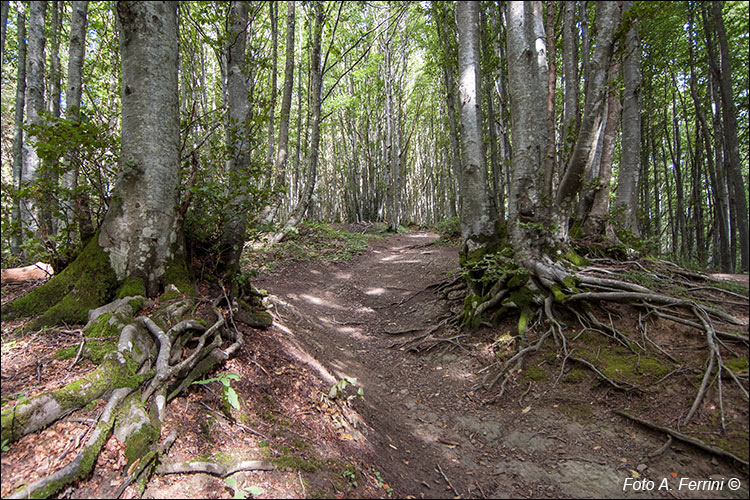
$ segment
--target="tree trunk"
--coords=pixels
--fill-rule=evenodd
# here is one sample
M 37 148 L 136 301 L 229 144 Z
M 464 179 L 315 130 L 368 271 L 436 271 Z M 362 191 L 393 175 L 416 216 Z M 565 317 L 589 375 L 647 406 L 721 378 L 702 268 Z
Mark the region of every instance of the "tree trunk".
M 275 1 L 269 1 L 269 12 L 271 27 L 272 51 L 271 86 L 271 90 L 269 110 L 268 137 L 268 144 L 266 158 L 266 164 L 270 167 L 273 163 L 275 147 L 274 145 L 275 131 L 275 113 L 277 93 L 277 70 L 278 48 L 278 8 Z
M 574 145 L 580 121 L 579 99 L 578 62 L 578 42 L 579 36 L 575 22 L 576 2 L 568 1 L 563 4 L 563 51 L 562 55 L 564 90 L 563 105 L 562 142 L 561 162 L 567 162 Z
M 70 33 L 68 75 L 65 95 L 66 99 L 66 119 L 76 122 L 80 122 L 80 111 L 82 88 L 82 77 L 87 24 L 88 1 L 73 1 L 72 6 L 72 11 Z M 74 196 L 73 214 L 77 225 L 81 242 L 85 242 L 94 235 L 95 231 L 92 221 L 88 197 L 83 191 L 77 191 Z M 63 185 L 72 190 L 78 185 L 78 178 L 80 166 L 80 159 L 75 151 L 66 159 L 68 170 L 63 177 Z
M 44 33 L 47 1 L 31 2 L 29 9 L 29 24 L 28 33 L 25 106 L 26 106 L 25 126 L 40 125 L 45 108 L 44 91 L 44 73 L 45 65 L 44 48 L 46 40 Z M 23 159 L 22 182 L 24 186 L 34 183 L 40 174 L 41 162 L 36 150 L 36 139 L 32 134 L 28 134 L 23 142 Z M 38 201 L 32 198 L 23 199 L 21 203 L 21 218 L 24 230 L 36 232 L 41 229 Z
M 742 176 L 737 127 L 737 113 L 733 98 L 731 64 L 727 38 L 722 15 L 722 1 L 712 1 L 712 8 L 714 27 L 719 44 L 720 54 L 720 71 L 718 77 L 721 92 L 722 112 L 725 144 L 729 154 L 728 168 L 728 176 L 737 206 L 737 229 L 739 233 L 740 255 L 740 272 L 747 272 L 750 265 L 750 243 L 748 231 L 748 211 L 745 184 Z
M 695 70 L 695 53 L 693 35 L 693 12 L 691 7 L 689 14 L 689 21 L 690 27 L 688 31 L 689 41 L 690 75 L 690 90 L 694 105 L 695 112 L 701 128 L 701 135 L 703 139 L 710 182 L 712 187 L 713 197 L 714 226 L 716 230 L 716 239 L 718 246 L 713 254 L 718 258 L 713 264 L 717 264 L 722 272 L 731 272 L 731 267 L 729 249 L 729 240 L 727 215 L 728 211 L 726 190 L 723 182 L 719 182 L 715 161 L 716 157 L 711 142 L 711 135 L 706 116 L 698 92 Z M 710 50 L 709 55 L 710 60 L 713 50 Z
M 58 234 L 59 228 L 59 221 L 55 215 L 60 209 L 60 199 L 58 194 L 55 190 L 59 183 L 59 157 L 45 161 L 44 176 L 46 181 L 45 200 L 41 205 L 41 222 L 43 226 L 42 234 L 47 236 L 46 246 L 52 251 L 56 271 L 60 271 L 60 265 L 66 263 L 64 257 L 59 256 L 54 241 L 54 236 Z M 53 2 L 51 24 L 49 85 L 50 89 L 47 110 L 53 120 L 59 118 L 62 92 L 61 85 L 61 67 L 59 50 L 60 46 L 60 35 L 62 31 L 62 16 L 60 11 L 63 5 L 59 2 Z
M 466 259 L 478 250 L 487 251 L 493 243 L 495 233 L 487 187 L 487 177 L 481 125 L 480 90 L 481 77 L 479 55 L 479 3 L 470 1 L 460 1 L 456 7 L 459 42 L 458 52 L 459 58 L 459 79 L 461 139 L 462 152 L 461 185 L 463 203 L 461 210 L 462 254 Z
M 540 231 L 529 223 L 549 224 L 549 200 L 543 199 L 543 159 L 546 153 L 547 141 L 547 132 L 541 121 L 547 114 L 546 104 L 547 96 L 547 65 L 544 45 L 536 43 L 545 38 L 541 2 L 526 2 L 512 2 L 508 5 L 507 44 L 509 91 L 511 96 L 512 140 L 513 146 L 511 190 L 509 200 L 509 233 L 512 246 L 521 260 L 537 259 L 543 242 L 548 238 L 547 230 Z
M 315 14 L 315 25 L 313 31 L 313 43 L 311 49 L 311 88 L 310 147 L 308 157 L 308 168 L 305 189 L 292 213 L 282 229 L 270 237 L 268 241 L 269 246 L 276 244 L 284 238 L 288 232 L 298 224 L 304 217 L 312 198 L 315 187 L 319 158 L 322 93 L 321 42 L 323 23 L 323 9 L 320 2 L 315 2 L 314 6 Z
M 456 89 L 454 69 L 454 62 L 456 55 L 450 43 L 451 38 L 444 4 L 433 3 L 432 6 L 441 47 L 442 57 L 443 79 L 445 87 L 445 102 L 449 125 L 450 154 L 448 158 L 450 163 L 449 178 L 453 175 L 459 182 L 459 190 L 448 188 L 448 195 L 450 204 L 449 213 L 453 216 L 460 212 L 462 203 L 460 186 L 461 178 L 460 172 L 461 166 L 461 150 L 459 144 L 458 126 L 456 118 Z M 455 199 L 455 193 L 458 193 L 458 200 Z
M 7 21 L 9 13 L 9 0 L 3 0 L 0 4 L 0 76 L 2 71 L 1 64 L 4 57 L 4 51 L 6 35 Z
M 121 26 L 120 43 L 122 58 L 122 126 L 120 172 L 114 188 L 113 200 L 105 217 L 98 239 L 99 244 L 106 253 L 118 280 L 141 279 L 149 296 L 155 296 L 165 282 L 168 267 L 180 248 L 181 238 L 176 209 L 180 162 L 180 134 L 177 66 L 178 62 L 177 2 L 133 2 L 117 4 L 117 11 Z
M 582 221 L 584 234 L 589 237 L 596 238 L 604 236 L 611 241 L 615 241 L 616 239 L 609 220 L 610 184 L 616 139 L 616 135 L 619 127 L 621 109 L 619 90 L 613 85 L 608 94 L 607 108 L 602 143 L 602 153 L 599 163 L 599 170 L 595 176 L 597 180 L 592 199 L 590 208 Z M 612 85 L 619 76 L 619 64 L 613 64 L 609 80 Z
M 23 2 L 17 2 L 16 6 L 17 10 L 17 40 L 18 52 L 15 109 L 13 148 L 13 182 L 14 188 L 18 189 L 22 188 L 23 168 L 23 125 L 25 98 L 26 52 L 26 22 Z M 21 237 L 23 233 L 23 228 L 21 216 L 21 201 L 17 194 L 13 201 L 11 220 L 15 228 L 11 237 L 10 248 L 11 254 L 18 255 L 20 251 Z
M 231 186 L 237 187 L 229 191 L 230 200 L 227 209 L 227 220 L 223 230 L 221 250 L 221 271 L 228 283 L 232 283 L 239 270 L 239 261 L 245 240 L 247 217 L 245 207 L 247 203 L 247 187 L 250 182 L 248 171 L 251 160 L 251 153 L 249 133 L 250 125 L 250 109 L 248 91 L 247 69 L 245 65 L 245 56 L 249 9 L 246 2 L 234 1 L 230 5 L 226 49 L 228 125 L 226 133 L 229 153 L 226 169 Z
M 608 72 L 613 51 L 615 33 L 620 21 L 620 10 L 617 2 L 597 2 L 597 41 L 593 56 L 589 63 L 590 73 L 586 74 L 587 86 L 582 123 L 573 152 L 557 191 L 556 202 L 562 218 L 558 224 L 562 231 L 562 238 L 567 239 L 567 219 L 574 200 L 582 184 L 586 170 L 592 167 L 597 145 L 599 128 L 602 119 L 607 93 Z
M 552 197 L 552 191 L 553 175 L 556 169 L 556 156 L 557 152 L 556 143 L 556 132 L 555 125 L 556 119 L 555 100 L 557 73 L 556 74 L 555 27 L 555 6 L 553 1 L 546 1 L 546 36 L 547 34 L 548 68 L 546 109 L 547 149 L 544 161 L 544 175 L 543 196 L 549 199 Z
M 628 230 L 635 236 L 640 236 L 640 230 L 636 219 L 638 203 L 638 190 L 641 154 L 641 120 L 640 116 L 641 108 L 641 52 L 636 20 L 632 19 L 632 24 L 626 35 L 625 48 L 625 55 L 622 67 L 624 83 L 624 89 L 622 111 L 622 156 L 617 183 L 617 194 L 615 202 L 615 215 L 616 226 L 621 230 Z M 623 14 L 629 12 L 633 5 L 633 0 L 626 0 L 623 5 Z
M 286 172 L 288 156 L 289 134 L 289 122 L 294 75 L 295 29 L 295 2 L 287 2 L 287 17 L 286 50 L 284 82 L 283 93 L 280 114 L 278 146 L 274 169 L 275 173 L 272 197 L 263 213 L 260 223 L 267 224 L 273 220 L 280 207 L 282 200 L 282 190 L 286 185 Z

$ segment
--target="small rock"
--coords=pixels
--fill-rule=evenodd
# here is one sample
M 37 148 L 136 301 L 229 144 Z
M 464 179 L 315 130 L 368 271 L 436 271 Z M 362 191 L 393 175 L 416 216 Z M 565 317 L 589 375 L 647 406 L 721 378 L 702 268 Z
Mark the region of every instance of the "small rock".
M 718 460 L 715 457 L 711 459 L 711 463 L 715 466 L 718 466 L 719 464 Z
M 643 473 L 648 467 L 648 465 L 641 463 L 636 468 L 636 469 L 639 473 Z

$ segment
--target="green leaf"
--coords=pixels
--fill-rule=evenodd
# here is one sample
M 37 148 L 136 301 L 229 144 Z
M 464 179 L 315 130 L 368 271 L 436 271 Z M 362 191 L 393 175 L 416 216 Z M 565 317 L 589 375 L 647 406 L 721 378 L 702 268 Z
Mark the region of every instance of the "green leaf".
M 365 396 L 364 395 L 364 393 L 363 388 L 360 387 L 357 392 L 357 395 L 361 397 Z
M 232 407 L 239 410 L 240 406 L 238 396 L 235 390 L 228 386 L 225 392 L 226 399 Z
M 247 488 L 246 491 L 255 496 L 263 495 L 264 491 L 259 487 L 254 485 Z

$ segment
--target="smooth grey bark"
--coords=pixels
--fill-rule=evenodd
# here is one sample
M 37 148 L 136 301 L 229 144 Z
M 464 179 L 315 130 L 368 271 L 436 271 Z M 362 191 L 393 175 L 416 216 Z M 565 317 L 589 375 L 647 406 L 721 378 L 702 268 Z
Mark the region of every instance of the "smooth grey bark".
M 718 77 L 721 94 L 722 111 L 725 145 L 728 152 L 728 174 L 729 184 L 734 195 L 734 200 L 737 206 L 736 214 L 740 248 L 740 272 L 747 272 L 750 265 L 750 243 L 748 231 L 748 209 L 745 191 L 745 185 L 742 175 L 738 139 L 737 112 L 734 102 L 732 87 L 731 63 L 727 38 L 722 15 L 722 1 L 712 1 L 713 24 L 719 44 L 720 62 L 720 71 Z
M 495 233 L 487 184 L 487 177 L 481 123 L 480 90 L 481 78 L 479 54 L 479 2 L 459 1 L 456 7 L 456 13 L 458 33 L 459 84 L 462 164 L 461 169 L 461 193 L 462 203 L 461 210 L 462 254 L 467 255 L 482 247 L 487 247 L 494 238 Z
M 390 38 L 381 45 L 384 57 L 385 116 L 386 125 L 385 148 L 387 164 L 386 217 L 389 231 L 397 232 L 399 223 L 398 196 L 397 190 L 398 186 L 398 153 L 396 124 L 394 118 L 394 88 L 393 55 Z
M 285 62 L 284 84 L 279 123 L 278 149 L 275 161 L 275 175 L 273 184 L 274 194 L 263 213 L 261 221 L 266 224 L 273 220 L 279 208 L 282 198 L 281 188 L 285 187 L 289 144 L 289 123 L 294 75 L 295 29 L 295 2 L 291 1 L 287 3 L 286 51 Z
M 277 92 L 277 69 L 278 47 L 278 11 L 277 2 L 273 1 L 269 1 L 269 13 L 271 25 L 272 51 L 272 60 L 271 79 L 272 79 L 268 129 L 268 144 L 266 158 L 266 164 L 271 166 L 274 158 L 275 144 L 275 115 Z
M 703 105 L 699 96 L 697 79 L 695 73 L 695 52 L 693 32 L 693 11 L 690 7 L 689 16 L 689 27 L 688 31 L 689 41 L 690 81 L 690 92 L 692 97 L 697 118 L 699 122 L 706 155 L 706 160 L 713 196 L 714 228 L 714 249 L 715 263 L 718 262 L 721 272 L 731 272 L 731 266 L 729 248 L 729 226 L 727 217 L 728 203 L 725 183 L 719 181 L 715 162 L 716 158 L 711 140 L 711 134 Z M 709 53 L 709 61 L 714 51 L 712 49 Z
M 558 188 L 555 202 L 562 218 L 558 225 L 563 232 L 561 236 L 567 239 L 567 217 L 585 176 L 586 170 L 592 168 L 607 94 L 608 73 L 614 45 L 615 32 L 620 23 L 620 9 L 617 2 L 597 2 L 597 38 L 593 56 L 589 62 L 584 109 L 581 125 L 574 149 Z
M 47 1 L 30 2 L 29 11 L 28 38 L 26 59 L 25 126 L 41 124 L 45 108 L 44 89 L 44 76 L 45 62 L 44 51 L 46 40 L 44 33 Z M 22 185 L 28 185 L 37 180 L 41 166 L 41 161 L 37 153 L 35 144 L 36 139 L 32 134 L 28 134 L 23 142 L 23 156 Z M 36 232 L 40 229 L 40 215 L 36 200 L 28 199 L 21 199 L 21 218 L 24 229 Z
M 489 71 L 483 72 L 483 93 L 486 104 L 487 114 L 487 120 L 488 138 L 490 149 L 490 168 L 492 183 L 492 199 L 499 220 L 505 221 L 505 213 L 503 171 L 498 149 L 498 144 L 497 125 L 494 106 L 494 75 Z M 482 47 L 488 47 L 492 46 L 497 54 L 494 42 L 489 40 L 489 30 L 488 21 L 483 10 L 480 13 L 481 25 Z
M 582 220 L 584 235 L 591 237 L 598 237 L 605 236 L 611 241 L 617 240 L 608 221 L 609 221 L 610 184 L 617 132 L 620 120 L 621 106 L 619 91 L 613 84 L 619 75 L 619 64 L 614 64 L 610 72 L 609 80 L 612 87 L 609 91 L 605 116 L 602 143 L 602 153 L 598 164 L 599 168 L 595 175 L 597 181 L 593 191 L 590 207 Z
M 61 66 L 59 50 L 60 46 L 60 35 L 62 31 L 62 16 L 61 10 L 64 5 L 60 2 L 51 3 L 52 11 L 50 25 L 50 45 L 49 86 L 50 90 L 47 105 L 47 111 L 53 119 L 60 117 L 62 89 L 61 78 Z M 59 220 L 54 215 L 58 210 L 60 201 L 54 193 L 50 194 L 41 206 L 41 213 L 42 235 L 51 236 L 58 233 Z M 44 176 L 49 186 L 57 186 L 59 179 L 58 171 L 59 165 L 59 158 L 54 158 L 45 162 Z M 54 247 L 54 242 L 48 242 L 49 247 Z
M 113 192 L 112 200 L 104 219 L 98 239 L 99 246 L 109 255 L 110 264 L 119 280 L 141 278 L 150 297 L 158 294 L 168 266 L 180 250 L 181 237 L 177 209 L 177 189 L 179 180 L 180 138 L 178 83 L 178 47 L 177 2 L 121 2 L 116 5 L 120 27 L 120 44 L 122 67 L 122 122 L 120 170 Z
M 725 241 L 726 248 L 722 248 L 722 241 L 719 242 L 720 253 L 725 253 L 724 257 L 720 256 L 719 261 L 723 259 L 727 261 L 725 265 L 729 272 L 733 272 L 735 266 L 730 247 L 732 238 L 729 193 L 731 189 L 727 186 L 726 171 L 724 167 L 724 144 L 723 127 L 721 121 L 721 100 L 718 80 L 719 68 L 718 57 L 713 39 L 713 33 L 712 23 L 708 14 L 709 6 L 702 4 L 701 11 L 705 43 L 708 53 L 708 59 L 710 71 L 709 76 L 710 84 L 708 88 L 713 131 L 714 160 L 716 180 L 715 185 L 715 194 L 719 198 L 717 208 L 722 212 L 720 216 L 726 225 L 726 231 L 727 241 Z
M 625 54 L 622 66 L 624 85 L 622 112 L 622 153 L 617 182 L 616 198 L 614 203 L 615 213 L 615 222 L 618 229 L 631 231 L 634 236 L 640 236 L 637 218 L 639 176 L 641 169 L 641 52 L 638 30 L 637 19 L 631 17 L 631 24 L 625 38 Z M 623 5 L 623 14 L 627 14 L 632 9 L 633 0 L 626 0 Z
M 249 13 L 248 3 L 241 1 L 234 1 L 230 3 L 225 57 L 226 63 L 226 95 L 228 111 L 228 123 L 226 132 L 229 155 L 226 166 L 226 170 L 230 181 L 230 198 L 227 209 L 226 220 L 223 229 L 220 260 L 226 277 L 232 281 L 239 270 L 239 260 L 245 239 L 247 215 L 243 208 L 247 200 L 247 193 L 243 186 L 248 184 L 248 169 L 251 159 L 251 153 L 249 133 L 249 125 L 250 114 L 248 78 L 246 63 L 246 44 Z
M 0 4 L 0 76 L 2 73 L 2 64 L 4 56 L 4 51 L 6 35 L 7 21 L 9 13 L 9 0 L 3 0 Z
M 544 161 L 544 175 L 543 196 L 549 199 L 552 197 L 552 190 L 553 176 L 556 170 L 556 156 L 557 152 L 556 141 L 556 130 L 555 126 L 556 118 L 555 100 L 557 73 L 556 67 L 555 28 L 555 6 L 552 0 L 546 2 L 546 32 L 549 42 L 547 43 L 548 61 L 548 68 L 546 108 L 547 148 Z
M 512 246 L 521 259 L 534 258 L 539 247 L 536 235 L 532 234 L 527 223 L 544 221 L 547 216 L 549 200 L 543 200 L 543 162 L 547 145 L 547 132 L 543 122 L 546 115 L 547 81 L 547 62 L 542 5 L 540 1 L 509 2 L 507 9 L 507 28 L 506 35 L 508 66 L 508 89 L 511 96 L 512 162 L 509 203 L 509 235 Z
M 315 14 L 315 24 L 313 28 L 310 64 L 310 139 L 307 176 L 305 187 L 296 206 L 282 229 L 269 238 L 268 245 L 273 245 L 281 241 L 292 228 L 296 227 L 305 215 L 312 199 L 316 181 L 319 158 L 320 130 L 321 118 L 322 92 L 321 42 L 324 19 L 321 2 L 316 1 L 313 6 Z
M 23 132 L 22 128 L 23 124 L 25 99 L 26 51 L 26 22 L 24 6 L 23 2 L 16 2 L 17 12 L 17 40 L 18 52 L 15 109 L 13 148 L 13 182 L 16 189 L 21 189 L 23 166 Z M 13 203 L 10 221 L 22 231 L 20 200 L 16 198 Z M 16 255 L 20 252 L 20 231 L 14 231 L 10 243 L 11 254 Z
M 70 37 L 68 53 L 68 76 L 65 93 L 66 104 L 65 108 L 66 118 L 74 122 L 79 122 L 82 90 L 82 78 L 87 22 L 88 1 L 73 1 L 70 28 Z M 93 226 L 88 199 L 84 193 L 80 192 L 74 195 L 74 205 L 71 211 L 77 225 L 80 238 L 83 243 L 94 234 L 95 230 Z M 66 159 L 68 169 L 62 179 L 63 186 L 72 190 L 78 185 L 78 179 L 80 163 L 77 152 L 73 151 Z
M 563 49 L 562 58 L 564 87 L 562 133 L 562 161 L 567 161 L 575 143 L 576 134 L 580 123 L 578 70 L 578 45 L 579 35 L 575 23 L 576 2 L 569 1 L 563 3 Z
M 452 217 L 460 213 L 461 201 L 460 176 L 461 163 L 458 126 L 456 118 L 456 89 L 453 60 L 457 57 L 450 43 L 448 21 L 444 13 L 445 6 L 432 3 L 432 11 L 435 16 L 435 21 L 442 53 L 442 59 L 443 79 L 445 87 L 445 102 L 450 130 L 449 134 L 450 148 L 450 154 L 447 158 L 450 164 L 448 175 L 450 180 L 451 172 L 459 184 L 459 190 L 448 188 L 448 212 Z M 459 193 L 456 201 L 455 193 Z

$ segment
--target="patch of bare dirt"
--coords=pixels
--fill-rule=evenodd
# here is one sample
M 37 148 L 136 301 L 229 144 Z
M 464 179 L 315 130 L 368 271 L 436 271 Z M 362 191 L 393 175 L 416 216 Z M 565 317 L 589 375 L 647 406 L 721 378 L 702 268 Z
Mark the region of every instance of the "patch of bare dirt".
M 503 333 L 515 331 L 513 318 L 473 333 L 443 331 L 441 335 L 456 338 L 422 354 L 398 348 L 398 344 L 435 326 L 451 307 L 434 286 L 458 269 L 457 248 L 433 244 L 438 235 L 420 231 L 372 240 L 367 250 L 344 263 L 292 261 L 255 280 L 256 287 L 267 290 L 275 325 L 264 331 L 241 327 L 245 340 L 241 353 L 222 370 L 242 375 L 233 385 L 240 397 L 242 409 L 223 414 L 220 383 L 197 386 L 168 404 L 162 439 L 175 429 L 179 435 L 164 461 L 244 459 L 270 461 L 275 469 L 238 472 L 232 476 L 250 498 L 253 485 L 264 498 L 316 497 L 333 498 L 480 498 L 499 497 L 554 498 L 603 497 L 748 498 L 748 469 L 676 441 L 665 452 L 649 458 L 666 440 L 664 433 L 651 431 L 613 413 L 613 409 L 643 411 L 656 421 L 671 422 L 692 395 L 669 386 L 645 395 L 615 391 L 588 373 L 579 378 L 559 376 L 560 360 L 540 351 L 513 379 L 501 400 L 480 388 L 484 369 L 502 348 L 493 342 Z M 54 360 L 55 350 L 78 343 L 76 336 L 52 332 L 21 335 L 11 332 L 21 322 L 3 323 L 2 392 L 4 403 L 22 391 L 33 393 L 59 386 L 79 371 L 91 368 L 85 359 L 69 370 L 70 361 Z M 100 405 L 94 405 L 69 420 L 22 439 L 2 452 L 2 496 L 65 465 L 81 446 Z M 199 473 L 153 476 L 142 495 L 148 498 L 231 498 L 235 491 L 220 477 Z M 64 497 L 110 497 L 128 474 L 120 444 L 111 436 L 92 476 L 59 493 Z M 688 352 L 705 357 L 705 346 L 686 328 L 662 320 L 651 323 L 650 337 L 672 352 Z M 636 328 L 640 318 L 630 307 L 614 303 L 607 311 L 621 329 Z M 727 400 L 726 414 L 730 424 L 747 426 L 747 403 Z M 706 422 L 717 419 L 716 398 L 708 397 L 695 421 Z M 747 302 L 729 296 L 727 310 L 747 323 Z M 690 481 L 715 480 L 713 491 L 690 489 Z M 720 291 L 705 289 L 690 291 L 699 300 L 715 299 Z M 697 374 L 685 371 L 672 376 L 690 384 Z M 640 491 L 624 485 L 636 479 L 649 480 Z M 140 493 L 134 484 L 126 489 L 122 498 L 133 498 Z M 3 286 L 3 302 L 21 292 Z M 729 487 L 732 477 L 740 480 L 739 489 Z M 738 447 L 747 446 L 747 430 Z M 533 365 L 537 370 L 535 378 L 526 367 Z
M 643 404 L 640 396 L 618 394 L 587 375 L 582 382 L 553 385 L 555 373 L 541 357 L 534 361 L 553 377 L 546 384 L 521 377 L 499 402 L 491 402 L 491 394 L 475 389 L 482 377 L 478 374 L 491 358 L 490 344 L 505 329 L 512 329 L 512 323 L 484 329 L 461 341 L 459 347 L 415 355 L 392 347 L 397 340 L 432 327 L 447 312 L 447 303 L 431 287 L 457 268 L 458 257 L 456 248 L 431 245 L 437 236 L 426 231 L 392 236 L 373 242 L 367 252 L 342 265 L 296 263 L 275 276 L 260 280 L 257 285 L 270 291 L 280 337 L 286 335 L 305 355 L 300 357 L 329 385 L 347 377 L 356 378 L 365 398 L 352 401 L 361 418 L 360 430 L 375 455 L 374 462 L 393 486 L 398 496 L 429 497 L 620 497 L 624 496 L 689 497 L 741 497 L 747 495 L 747 471 L 678 442 L 653 460 L 648 458 L 667 438 L 613 414 L 611 408 L 626 410 Z M 683 478 L 700 479 L 740 477 L 740 491 L 689 491 Z M 665 392 L 647 398 L 657 411 L 668 412 L 686 396 Z M 626 478 L 656 480 L 654 491 L 637 491 L 624 487 Z M 615 315 L 618 321 L 636 322 L 638 318 L 625 309 Z M 747 410 L 733 407 L 734 418 L 747 422 Z M 674 330 L 673 324 L 651 330 L 654 336 Z M 701 348 L 698 341 L 690 348 Z

